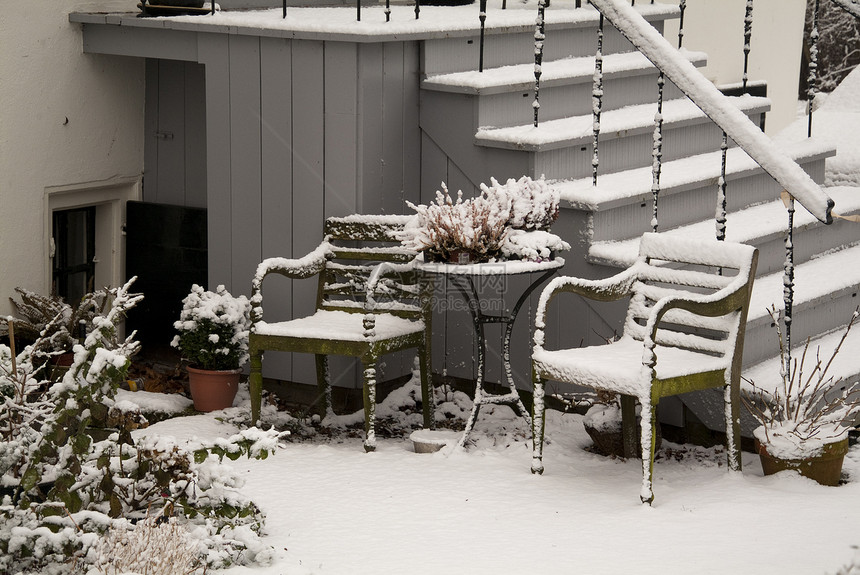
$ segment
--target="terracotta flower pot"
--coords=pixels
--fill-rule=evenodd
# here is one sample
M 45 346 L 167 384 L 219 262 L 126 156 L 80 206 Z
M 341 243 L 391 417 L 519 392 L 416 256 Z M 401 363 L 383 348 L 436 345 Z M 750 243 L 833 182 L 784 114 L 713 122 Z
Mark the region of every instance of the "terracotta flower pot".
M 232 406 L 237 392 L 241 369 L 218 371 L 197 369 L 188 365 L 187 369 L 189 376 L 190 389 L 195 409 L 202 412 L 208 412 L 227 408 Z
M 805 459 L 785 459 L 773 456 L 767 450 L 767 445 L 755 439 L 755 446 L 760 458 L 764 475 L 771 475 L 786 470 L 795 470 L 803 476 L 814 480 L 823 485 L 830 486 L 835 486 L 839 484 L 844 457 L 848 450 L 850 440 L 846 439 L 825 445 L 822 453 L 817 456 Z

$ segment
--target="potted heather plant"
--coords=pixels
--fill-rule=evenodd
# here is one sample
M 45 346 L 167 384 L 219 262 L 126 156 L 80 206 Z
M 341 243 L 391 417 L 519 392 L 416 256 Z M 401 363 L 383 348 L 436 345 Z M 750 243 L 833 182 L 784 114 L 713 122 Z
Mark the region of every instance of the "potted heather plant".
M 791 469 L 824 485 L 838 485 L 844 457 L 848 450 L 848 433 L 860 414 L 860 391 L 856 386 L 851 389 L 840 389 L 841 380 L 827 374 L 860 313 L 856 310 L 827 361 L 822 360 L 819 349 L 812 355 L 807 341 L 800 358 L 795 358 L 786 365 L 787 352 L 776 308 L 771 308 L 769 312 L 777 329 L 780 348 L 781 377 L 775 389 L 766 390 L 747 379 L 753 390 L 744 397 L 745 404 L 760 425 L 754 432 L 755 441 L 765 475 Z
M 173 324 L 178 333 L 170 344 L 179 349 L 184 359 L 188 362 L 189 384 L 195 408 L 199 411 L 212 411 L 232 406 L 237 390 L 242 366 L 248 358 L 248 337 L 250 326 L 250 303 L 245 296 L 234 297 L 220 284 L 213 293 L 195 284 L 184 300 L 179 320 Z
M 553 258 L 556 252 L 571 247 L 548 229 L 558 216 L 559 193 L 542 179 L 536 180 L 524 176 L 519 180 L 509 179 L 504 185 L 492 178 L 489 186 L 481 184 L 481 194 L 466 200 L 460 190 L 453 199 L 444 183 L 441 191 L 437 191 L 436 200 L 428 205 L 407 204 L 416 211 L 416 219 L 400 234 L 400 239 L 407 248 L 424 253 L 426 261 L 464 264 L 508 260 L 544 261 Z
M 34 363 L 37 367 L 48 363 L 47 374 L 52 381 L 59 381 L 71 365 L 74 357 L 73 349 L 93 327 L 93 318 L 106 310 L 109 299 L 107 290 L 99 290 L 85 294 L 78 303 L 70 304 L 57 296 L 47 296 L 16 286 L 15 291 L 20 298 L 20 302 L 10 297 L 10 301 L 17 310 L 18 317 L 0 318 L 0 337 L 9 337 L 9 321 L 14 322 L 15 338 L 22 344 L 32 343 L 36 346 L 32 351 Z

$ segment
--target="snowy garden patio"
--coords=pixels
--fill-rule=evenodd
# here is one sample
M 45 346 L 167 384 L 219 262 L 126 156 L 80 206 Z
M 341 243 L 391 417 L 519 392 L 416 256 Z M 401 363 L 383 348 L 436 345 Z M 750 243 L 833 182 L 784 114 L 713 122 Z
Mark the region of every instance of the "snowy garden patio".
M 530 474 L 531 444 L 525 423 L 507 407 L 488 409 L 473 433 L 474 446 L 462 451 L 452 445 L 435 454 L 414 454 L 407 424 L 420 422 L 420 414 L 405 415 L 419 393 L 417 378 L 380 405 L 379 412 L 394 436 L 381 439 L 374 455 L 364 454 L 360 430 L 292 438 L 266 460 L 229 462 L 245 481 L 242 492 L 257 502 L 268 517 L 262 544 L 273 547 L 270 566 L 234 567 L 224 573 L 247 574 L 338 574 L 525 573 L 664 574 L 669 573 L 846 574 L 859 572 L 842 568 L 854 561 L 860 566 L 856 513 L 860 500 L 860 450 L 852 448 L 843 466 L 847 484 L 826 488 L 790 472 L 763 478 L 757 456 L 745 452 L 743 474 L 727 473 L 724 449 L 664 443 L 654 467 L 660 492 L 653 507 L 642 506 L 635 495 L 642 468 L 639 461 L 608 458 L 592 452 L 580 415 L 549 412 L 544 476 Z M 249 401 L 244 393 L 233 408 L 219 413 L 181 417 L 158 423 L 134 435 L 173 436 L 179 441 L 230 436 L 238 427 L 224 420 L 248 417 Z M 453 395 L 448 403 L 440 393 L 439 411 L 465 417 L 471 402 L 462 394 Z M 150 394 L 121 396 L 148 403 Z M 340 418 L 359 426 L 363 415 Z M 281 412 L 280 421 L 286 425 L 290 418 Z M 294 429 L 312 429 L 295 423 Z
M 251 575 L 726 573 L 860 575 L 860 447 L 857 440 L 860 331 L 840 332 L 857 305 L 860 204 L 860 70 L 815 106 L 820 140 L 809 138 L 806 112 L 773 140 L 764 133 L 764 96 L 727 97 L 696 69 L 707 57 L 666 43 L 664 23 L 684 14 L 685 6 L 614 0 L 553 0 L 554 13 L 532 4 L 490 10 L 488 72 L 476 72 L 477 6 L 449 7 L 403 5 L 380 5 L 344 8 L 289 8 L 142 19 L 135 13 L 74 12 L 88 56 L 146 58 L 148 74 L 173 58 L 208 104 L 198 121 L 208 149 L 201 173 L 208 180 L 209 270 L 215 294 L 195 284 L 184 302 L 174 341 L 188 367 L 232 371 L 236 379 L 223 406 L 203 414 L 191 382 L 177 394 L 135 390 L 142 382 L 126 372 L 141 344 L 121 324 L 142 298 L 132 284 L 87 294 L 73 313 L 66 303 L 33 333 L 35 344 L 15 349 L 15 319 L 2 317 L 10 347 L 0 344 L 0 574 L 129 575 L 136 559 L 187 557 L 182 572 Z M 749 423 L 773 433 L 787 390 L 773 326 L 790 326 L 797 318 L 791 358 L 806 357 L 802 343 L 809 336 L 824 357 L 840 346 L 820 389 L 795 391 L 807 442 L 843 443 L 847 450 L 838 485 L 827 487 L 791 471 L 766 475 L 757 454 L 733 448 L 753 445 Z M 598 401 L 625 411 L 624 457 L 602 454 L 588 433 L 572 353 L 554 366 L 547 356 L 622 339 L 633 362 L 621 369 L 617 351 L 588 357 L 624 376 L 594 377 L 587 367 L 584 385 L 619 394 Z M 617 276 L 632 293 L 629 315 L 549 301 L 549 287 L 585 286 L 610 301 Z M 458 317 L 433 297 L 433 268 L 481 270 L 458 288 L 468 308 Z M 523 276 L 499 289 L 507 316 L 482 316 L 474 281 L 517 272 Z M 465 214 L 459 233 L 474 251 L 444 244 L 437 233 L 451 213 Z M 272 391 L 311 383 L 318 376 L 315 404 L 297 407 Z M 331 370 L 335 385 L 364 399 L 364 410 L 333 409 Z M 434 453 L 419 453 L 413 439 L 442 432 L 448 443 Z M 718 447 L 674 441 L 699 424 Z M 73 357 L 71 367 L 55 367 L 57 325 Z M 484 381 L 510 385 L 511 395 L 482 396 Z M 582 48 L 583 55 L 560 52 L 544 32 Z M 483 324 L 496 322 L 502 335 L 485 349 Z M 684 353 L 679 370 L 660 380 L 656 372 Z M 367 246 L 380 238 L 357 235 L 362 225 L 395 246 Z M 452 187 L 429 202 L 443 171 Z M 18 312 L 32 311 L 27 290 L 19 290 Z M 669 397 L 692 391 L 716 393 L 704 400 Z M 481 170 L 507 173 L 476 186 Z M 655 449 L 653 496 L 646 454 Z M 585 111 L 564 108 L 573 92 Z M 633 396 L 643 417 L 637 440 Z M 858 0 L 839 0 L 854 11 Z

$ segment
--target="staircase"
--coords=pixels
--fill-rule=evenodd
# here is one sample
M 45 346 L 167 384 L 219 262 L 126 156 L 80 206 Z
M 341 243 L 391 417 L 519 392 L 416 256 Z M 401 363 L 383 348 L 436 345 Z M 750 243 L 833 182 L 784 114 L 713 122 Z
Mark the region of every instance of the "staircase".
M 439 39 L 423 43 L 423 78 L 420 113 L 424 142 L 423 182 L 466 182 L 460 187 L 526 174 L 555 181 L 562 194 L 562 214 L 554 230 L 574 245 L 563 273 L 585 277 L 603 277 L 631 264 L 638 251 L 638 236 L 652 228 L 652 151 L 658 70 L 607 22 L 603 48 L 603 94 L 599 141 L 599 174 L 596 187 L 592 179 L 592 88 L 598 12 L 589 6 L 576 23 L 552 26 L 552 8 L 547 9 L 547 27 L 540 88 L 540 124 L 533 126 L 534 70 L 533 28 L 488 33 L 484 72 L 470 68 L 479 38 Z M 778 349 L 776 333 L 766 307 L 782 305 L 786 210 L 779 196 L 783 188 L 731 140 L 726 156 L 728 210 L 726 240 L 752 244 L 760 249 L 759 267 L 747 331 L 744 360 L 747 367 L 773 360 Z M 659 231 L 695 238 L 714 238 L 718 182 L 720 177 L 722 130 L 668 80 L 664 90 L 661 189 L 659 203 Z M 860 225 L 840 220 L 826 227 L 798 204 L 794 236 L 795 284 L 793 342 L 822 337 L 845 323 L 856 306 L 860 272 Z M 621 329 L 622 308 L 599 311 L 574 304 L 574 312 L 562 310 L 559 333 L 547 335 L 591 344 L 609 328 Z M 818 183 L 824 182 L 825 160 L 836 152 L 833 147 L 814 139 L 783 146 L 782 150 Z M 722 399 L 717 391 L 713 398 L 703 395 L 683 399 L 688 408 L 712 429 L 722 429 Z M 853 188 L 827 188 L 840 215 L 860 214 L 860 191 Z M 757 125 L 763 125 L 769 100 L 746 95 L 729 100 Z M 679 16 L 676 6 L 645 4 L 636 8 L 660 33 L 666 20 Z M 841 374 L 856 381 L 860 374 L 860 360 L 841 367 Z M 695 66 L 705 65 L 706 54 L 680 51 Z M 667 407 L 669 421 L 679 423 L 681 409 Z M 422 190 L 422 199 L 430 199 L 435 188 Z M 751 431 L 751 422 L 744 422 L 745 435 Z

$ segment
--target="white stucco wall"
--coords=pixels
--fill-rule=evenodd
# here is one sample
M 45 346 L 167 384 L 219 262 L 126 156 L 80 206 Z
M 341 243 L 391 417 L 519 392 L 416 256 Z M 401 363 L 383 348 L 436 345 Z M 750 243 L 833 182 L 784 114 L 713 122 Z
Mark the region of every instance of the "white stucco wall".
M 768 84 L 768 95 L 772 101 L 772 110 L 768 113 L 766 131 L 772 135 L 790 123 L 795 117 L 802 48 L 803 28 L 806 0 L 755 0 L 754 4 L 749 81 L 766 80 Z M 709 64 L 702 72 L 718 85 L 737 83 L 741 82 L 743 73 L 744 20 L 746 0 L 686 0 L 684 48 L 707 52 Z M 666 24 L 666 37 L 677 43 L 677 21 Z M 678 5 L 677 0 L 659 0 L 664 3 Z
M 3 15 L 0 19 L 0 198 L 0 315 L 12 313 L 8 299 L 16 285 L 47 293 L 50 286 L 48 247 L 50 224 L 49 203 L 66 208 L 79 190 L 88 190 L 89 201 L 98 201 L 100 190 L 106 190 L 108 195 L 129 197 L 138 193 L 143 166 L 144 60 L 82 54 L 80 25 L 68 23 L 70 11 L 129 10 L 132 0 L 98 2 L 73 0 L 3 0 Z M 98 274 L 103 278 L 119 278 L 120 264 L 119 254 L 105 252 Z M 109 237 L 121 241 L 119 213 L 110 217 Z

